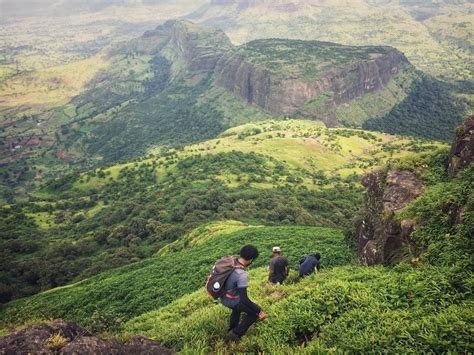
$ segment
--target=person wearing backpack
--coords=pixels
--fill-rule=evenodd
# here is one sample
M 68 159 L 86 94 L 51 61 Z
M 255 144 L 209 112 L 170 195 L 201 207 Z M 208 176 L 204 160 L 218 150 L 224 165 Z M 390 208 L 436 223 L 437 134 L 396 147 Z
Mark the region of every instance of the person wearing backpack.
M 272 248 L 273 256 L 270 262 L 269 267 L 269 273 L 268 280 L 273 284 L 278 284 L 278 283 L 282 284 L 284 280 L 285 280 L 289 273 L 288 258 L 281 256 L 281 247 L 276 246 Z
M 252 263 L 259 255 L 258 249 L 251 245 L 245 245 L 240 251 L 239 257 L 234 257 L 226 256 L 217 261 L 212 272 L 208 277 L 207 288 L 209 294 L 214 298 L 219 298 L 222 304 L 232 310 L 230 317 L 229 324 L 228 338 L 234 341 L 238 341 L 257 320 L 263 321 L 266 317 L 266 315 L 259 306 L 254 303 L 248 298 L 247 289 L 249 285 L 247 272 L 244 268 Z M 241 320 L 241 313 L 245 314 Z
M 315 254 L 310 255 L 303 258 L 300 262 L 299 271 L 300 275 L 298 275 L 302 278 L 311 274 L 316 270 L 319 272 L 320 270 L 320 261 L 321 257 L 319 253 L 315 253 Z

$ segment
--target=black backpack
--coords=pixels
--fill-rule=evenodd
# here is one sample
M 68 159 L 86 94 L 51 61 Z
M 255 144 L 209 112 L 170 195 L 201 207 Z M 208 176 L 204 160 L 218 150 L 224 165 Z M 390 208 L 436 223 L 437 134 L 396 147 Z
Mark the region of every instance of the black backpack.
M 224 295 L 225 291 L 224 286 L 226 281 L 232 272 L 237 268 L 244 269 L 243 265 L 238 263 L 235 257 L 231 256 L 224 256 L 216 262 L 210 274 L 207 279 L 206 286 L 207 291 L 209 296 L 216 299 Z

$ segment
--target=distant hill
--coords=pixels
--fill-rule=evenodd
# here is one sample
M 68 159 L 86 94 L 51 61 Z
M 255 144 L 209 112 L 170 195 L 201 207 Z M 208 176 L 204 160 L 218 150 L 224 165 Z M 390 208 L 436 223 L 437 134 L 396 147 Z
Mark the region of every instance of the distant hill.
M 448 139 L 466 107 L 452 97 L 450 88 L 416 70 L 398 50 L 388 47 L 367 47 L 343 46 L 326 42 L 273 39 L 254 41 L 236 48 L 223 32 L 184 21 L 169 21 L 133 41 L 117 45 L 84 61 L 30 73 L 6 82 L 1 136 L 5 138 L 1 147 L 0 163 L 8 167 L 9 171 L 0 168 L 5 186 L 15 187 L 75 168 L 86 168 L 139 156 L 156 147 L 173 146 L 215 137 L 229 127 L 270 118 L 309 118 L 323 121 L 328 126 L 364 127 L 400 134 L 418 135 L 436 139 Z
M 454 1 L 444 0 L 440 1 L 354 0 L 330 0 L 324 1 L 304 0 L 214 0 L 203 6 L 188 18 L 195 21 L 223 29 L 235 43 L 244 43 L 256 39 L 273 37 L 284 38 L 327 41 L 350 45 L 386 45 L 394 47 L 403 52 L 416 67 L 434 76 L 452 80 L 463 80 L 472 81 L 473 42 L 470 25 L 474 20 L 472 2 L 467 0 Z
M 66 16 L 75 15 L 79 12 L 88 13 L 103 11 L 110 7 L 132 7 L 149 6 L 149 7 L 175 4 L 175 1 L 167 0 L 79 0 L 2 0 L 0 7 L 2 13 L 6 16 L 24 17 L 31 16 Z M 184 0 L 178 6 L 188 6 L 191 2 Z M 205 4 L 206 1 L 201 0 L 193 2 L 197 4 Z

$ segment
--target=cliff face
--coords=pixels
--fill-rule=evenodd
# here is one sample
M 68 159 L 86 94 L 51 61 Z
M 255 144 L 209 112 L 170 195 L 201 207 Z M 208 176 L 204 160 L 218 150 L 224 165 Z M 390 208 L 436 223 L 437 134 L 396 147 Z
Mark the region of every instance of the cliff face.
M 186 64 L 189 70 L 196 71 L 212 71 L 221 57 L 234 47 L 223 31 L 219 30 L 202 27 L 186 21 L 181 21 L 171 20 L 159 26 L 154 30 L 146 32 L 134 45 L 134 49 L 152 55 L 159 54 L 164 47 L 171 45 L 175 47 Z
M 450 153 L 449 160 L 449 164 L 448 171 L 451 176 L 455 176 L 459 171 L 466 167 L 474 161 L 474 116 L 471 116 L 464 121 L 458 128 L 453 143 Z
M 410 171 L 395 169 L 391 169 L 386 173 L 380 170 L 370 173 L 364 177 L 363 184 L 366 188 L 366 207 L 363 218 L 356 225 L 356 236 L 359 262 L 368 265 L 383 263 L 390 263 L 397 260 L 397 253 L 405 246 L 417 249 L 416 245 L 411 241 L 410 235 L 417 227 L 413 221 L 409 219 L 399 221 L 393 217 L 395 212 L 407 206 L 423 193 L 423 185 L 421 179 Z M 451 176 L 455 175 L 461 170 L 469 166 L 474 160 L 474 117 L 469 117 L 458 127 L 450 153 L 448 170 Z M 450 226 L 455 226 L 464 222 L 464 208 L 450 201 L 443 208 L 443 213 Z
M 250 104 L 254 104 L 273 114 L 287 116 L 301 116 L 322 120 L 329 126 L 335 126 L 337 122 L 332 112 L 337 106 L 348 102 L 365 94 L 383 89 L 394 75 L 400 72 L 409 63 L 403 54 L 394 49 L 389 49 L 384 53 L 371 60 L 357 62 L 340 66 L 334 65 L 338 68 L 327 70 L 314 80 L 309 80 L 302 76 L 292 76 L 283 79 L 267 70 L 264 66 L 252 63 L 244 56 L 237 52 L 223 57 L 218 63 L 216 69 L 216 84 L 240 96 Z M 331 98 L 324 103 L 322 108 L 314 109 L 306 105 L 311 99 L 317 99 L 326 93 L 331 93 Z
M 367 265 L 382 263 L 389 263 L 397 256 L 397 252 L 404 246 L 412 244 L 409 237 L 413 229 L 413 223 L 409 220 L 398 222 L 393 217 L 395 212 L 405 207 L 422 193 L 422 181 L 411 172 L 397 169 L 390 169 L 386 175 L 381 171 L 377 171 L 364 176 L 363 183 L 367 190 L 367 206 L 365 215 L 361 222 L 356 226 L 356 231 L 358 246 L 358 257 L 360 262 Z
M 190 23 L 179 21 L 169 21 L 163 26 L 170 31 L 171 39 L 180 51 L 190 70 L 213 70 L 221 57 L 233 47 L 229 39 L 223 31 L 199 27 Z

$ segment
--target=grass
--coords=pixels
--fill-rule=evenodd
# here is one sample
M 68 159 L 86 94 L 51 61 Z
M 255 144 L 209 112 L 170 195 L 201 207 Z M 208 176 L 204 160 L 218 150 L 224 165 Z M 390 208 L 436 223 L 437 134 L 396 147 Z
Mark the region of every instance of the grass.
M 315 250 L 320 251 L 324 258 L 323 265 L 327 268 L 348 263 L 351 259 L 351 254 L 344 241 L 342 233 L 336 229 L 312 227 L 277 227 L 247 226 L 233 222 L 221 224 L 211 224 L 200 229 L 193 235 L 188 236 L 184 247 L 178 243 L 159 256 L 102 274 L 69 286 L 51 290 L 31 297 L 10 302 L 0 310 L 1 328 L 19 324 L 31 317 L 64 318 L 78 322 L 84 325 L 94 327 L 94 315 L 118 316 L 126 320 L 165 305 L 201 287 L 214 262 L 223 255 L 237 253 L 244 244 L 254 244 L 261 250 L 261 257 L 254 263 L 257 268 L 267 264 L 273 244 L 279 244 L 294 269 L 300 257 Z
M 58 350 L 62 347 L 67 343 L 68 339 L 63 336 L 59 333 L 50 336 L 47 340 L 45 346 L 47 349 L 54 350 L 52 351 Z
M 469 299 L 459 294 L 444 270 L 429 267 L 417 269 L 405 265 L 390 269 L 379 267 L 364 267 L 351 265 L 327 269 L 302 281 L 290 276 L 290 281 L 285 285 L 271 286 L 266 282 L 267 270 L 263 267 L 250 272 L 250 297 L 263 308 L 268 315 L 267 320 L 254 326 L 239 344 L 224 343 L 229 312 L 225 307 L 210 302 L 204 292 L 200 291 L 187 295 L 166 306 L 139 316 L 126 323 L 125 328 L 126 333 L 148 336 L 178 351 L 224 353 L 264 353 L 391 352 L 472 351 L 474 345 L 469 342 L 469 325 L 474 319 L 474 313 L 464 311 L 471 303 Z

